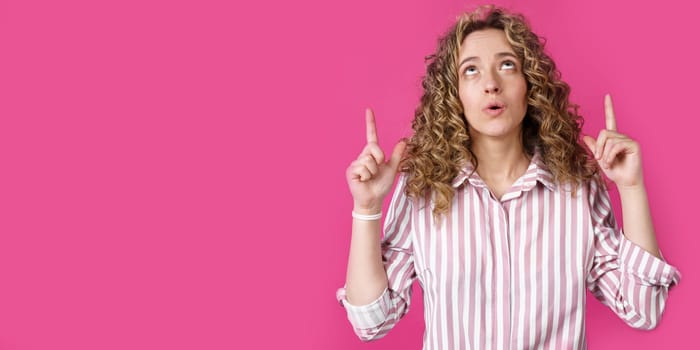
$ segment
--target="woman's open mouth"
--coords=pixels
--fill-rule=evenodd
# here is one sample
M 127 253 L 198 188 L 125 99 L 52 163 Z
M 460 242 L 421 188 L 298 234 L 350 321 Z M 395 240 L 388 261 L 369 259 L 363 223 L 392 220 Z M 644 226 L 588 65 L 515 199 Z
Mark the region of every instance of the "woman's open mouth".
M 501 114 L 505 109 L 506 108 L 505 104 L 504 104 L 500 102 L 497 101 L 490 103 L 482 110 L 487 114 L 493 116 L 497 116 Z

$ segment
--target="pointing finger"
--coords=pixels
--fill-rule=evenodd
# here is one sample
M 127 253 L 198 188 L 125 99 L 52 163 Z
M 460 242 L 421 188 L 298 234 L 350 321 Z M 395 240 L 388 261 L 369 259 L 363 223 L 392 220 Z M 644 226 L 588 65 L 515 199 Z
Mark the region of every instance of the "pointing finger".
M 367 139 L 367 143 L 376 143 L 378 142 L 377 137 L 376 126 L 375 121 L 374 114 L 371 108 L 367 108 L 366 111 L 366 127 Z
M 606 94 L 605 99 L 605 109 L 606 125 L 606 129 L 608 130 L 617 131 L 616 122 L 616 121 L 613 108 L 612 99 L 610 95 L 611 94 Z

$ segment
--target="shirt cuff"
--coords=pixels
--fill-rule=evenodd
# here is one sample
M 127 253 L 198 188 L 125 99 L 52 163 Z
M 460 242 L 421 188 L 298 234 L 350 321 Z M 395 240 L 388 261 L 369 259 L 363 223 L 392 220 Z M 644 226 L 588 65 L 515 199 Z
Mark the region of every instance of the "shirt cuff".
M 342 306 L 346 309 L 349 321 L 355 328 L 364 329 L 368 329 L 377 327 L 384 323 L 386 319 L 391 301 L 388 288 L 387 287 L 376 300 L 366 305 L 357 306 L 349 303 L 346 298 L 346 292 L 345 288 L 339 288 L 336 294 L 336 298 L 340 304 Z
M 623 272 L 636 276 L 639 283 L 646 285 L 653 285 L 671 287 L 677 284 L 681 278 L 680 272 L 674 267 L 663 260 L 658 258 L 628 239 L 623 233 L 622 235 L 619 250 L 620 266 Z

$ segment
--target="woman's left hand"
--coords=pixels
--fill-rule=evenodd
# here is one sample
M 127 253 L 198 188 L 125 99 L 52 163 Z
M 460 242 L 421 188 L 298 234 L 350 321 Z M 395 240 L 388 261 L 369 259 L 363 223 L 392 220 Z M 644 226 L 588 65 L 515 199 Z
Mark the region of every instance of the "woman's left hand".
M 633 187 L 643 185 L 643 180 L 641 156 L 639 144 L 627 136 L 618 132 L 615 119 L 612 102 L 610 95 L 605 95 L 605 104 L 606 129 L 601 131 L 598 136 L 597 140 L 587 135 L 583 137 L 583 141 L 591 151 L 606 176 L 614 182 L 619 187 Z

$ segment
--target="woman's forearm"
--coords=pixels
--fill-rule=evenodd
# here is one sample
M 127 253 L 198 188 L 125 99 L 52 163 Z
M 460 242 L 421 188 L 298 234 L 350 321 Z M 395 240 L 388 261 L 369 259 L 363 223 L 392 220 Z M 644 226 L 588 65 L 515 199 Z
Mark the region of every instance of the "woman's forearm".
M 650 212 L 649 204 L 645 187 L 643 183 L 637 186 L 624 187 L 618 186 L 618 190 L 620 194 L 623 218 L 623 230 L 626 237 L 631 241 L 656 257 L 661 258 L 657 242 Z
M 381 220 L 366 221 L 353 218 L 352 233 L 346 281 L 346 298 L 350 304 L 358 306 L 368 304 L 377 299 L 388 286 L 387 277 L 382 259 L 381 244 Z M 382 209 L 364 209 L 355 207 L 354 211 L 359 214 L 375 214 Z

